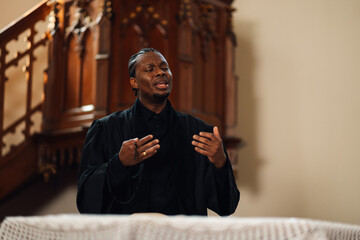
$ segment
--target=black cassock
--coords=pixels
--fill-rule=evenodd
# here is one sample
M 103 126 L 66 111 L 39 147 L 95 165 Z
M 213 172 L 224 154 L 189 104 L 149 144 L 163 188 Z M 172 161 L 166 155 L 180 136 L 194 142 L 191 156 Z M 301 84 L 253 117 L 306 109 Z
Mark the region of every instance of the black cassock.
M 239 201 L 240 194 L 237 188 L 232 169 L 228 156 L 224 168 L 218 169 L 204 156 L 196 152 L 192 144 L 193 136 L 201 131 L 212 132 L 212 127 L 195 117 L 175 111 L 169 103 L 169 122 L 167 137 L 164 143 L 160 141 L 160 150 L 154 156 L 135 166 L 127 167 L 123 166 L 117 157 L 123 141 L 135 138 L 142 138 L 150 133 L 140 112 L 140 101 L 137 99 L 134 105 L 129 109 L 115 113 L 93 122 L 87 134 L 83 148 L 78 181 L 77 205 L 80 213 L 103 213 L 126 214 L 155 211 L 151 208 L 152 200 L 152 172 L 163 165 L 156 165 L 156 155 L 161 154 L 168 161 L 167 170 L 171 173 L 160 175 L 160 179 L 164 175 L 163 183 L 169 186 L 164 188 L 170 197 L 164 200 L 165 210 L 154 210 L 166 214 L 207 215 L 207 207 L 222 216 L 232 214 L 235 210 Z

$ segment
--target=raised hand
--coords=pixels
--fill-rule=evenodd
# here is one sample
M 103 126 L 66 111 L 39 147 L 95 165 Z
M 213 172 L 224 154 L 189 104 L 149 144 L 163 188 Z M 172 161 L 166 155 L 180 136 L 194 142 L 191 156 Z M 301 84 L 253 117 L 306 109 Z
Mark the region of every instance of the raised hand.
M 137 164 L 154 155 L 160 147 L 158 138 L 153 140 L 152 141 L 153 137 L 152 135 L 148 135 L 140 139 L 136 138 L 128 140 L 123 142 L 121 148 L 119 152 L 119 158 L 121 162 L 124 166 L 132 166 Z
M 223 147 L 222 139 L 219 132 L 218 127 L 215 126 L 213 129 L 213 133 L 205 132 L 200 132 L 199 135 L 194 135 L 193 138 L 192 145 L 195 146 L 195 150 L 199 153 L 208 157 L 209 161 L 213 163 L 215 167 L 219 168 L 223 167 L 226 161 L 226 157 L 224 152 Z

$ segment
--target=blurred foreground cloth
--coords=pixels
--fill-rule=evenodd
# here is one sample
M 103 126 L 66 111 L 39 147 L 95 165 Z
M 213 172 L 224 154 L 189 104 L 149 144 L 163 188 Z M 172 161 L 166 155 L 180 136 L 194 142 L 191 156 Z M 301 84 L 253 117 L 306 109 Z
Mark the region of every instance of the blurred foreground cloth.
M 2 223 L 0 229 L 0 240 L 7 240 L 21 239 L 38 240 L 48 239 L 57 240 L 85 239 L 128 240 L 138 240 L 142 239 L 147 240 L 175 240 L 189 240 L 194 239 L 198 240 L 221 239 L 272 239 L 296 239 L 300 240 L 305 239 L 360 239 L 360 226 L 347 224 L 296 218 L 246 218 L 230 217 L 222 218 L 218 217 L 182 216 L 176 216 L 170 217 L 158 214 L 111 215 L 80 215 L 65 214 L 61 215 L 56 215 L 25 217 L 7 217 Z

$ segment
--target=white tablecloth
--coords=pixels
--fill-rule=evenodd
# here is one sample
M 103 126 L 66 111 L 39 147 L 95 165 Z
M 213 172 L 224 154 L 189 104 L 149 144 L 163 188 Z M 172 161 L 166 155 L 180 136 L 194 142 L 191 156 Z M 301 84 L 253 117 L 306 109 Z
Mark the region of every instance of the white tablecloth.
M 114 215 L 63 215 L 57 215 L 26 217 L 7 217 L 2 223 L 0 229 L 0 240 L 26 239 L 31 240 L 53 240 L 90 239 L 113 240 L 159 240 L 163 239 L 180 240 L 189 240 L 194 239 L 198 240 L 225 239 L 295 239 L 360 239 L 360 226 L 354 225 L 306 219 L 292 218 L 245 218 L 229 217 L 225 218 L 213 217 L 196 217 L 178 216 L 170 217 L 154 214 Z

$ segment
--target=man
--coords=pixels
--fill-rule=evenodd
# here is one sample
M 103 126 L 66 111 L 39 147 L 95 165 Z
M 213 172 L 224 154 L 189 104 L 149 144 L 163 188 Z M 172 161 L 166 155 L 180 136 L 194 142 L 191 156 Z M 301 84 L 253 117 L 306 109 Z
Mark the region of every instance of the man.
M 110 213 L 129 214 L 139 212 L 155 212 L 170 215 L 182 214 L 191 215 L 207 215 L 207 208 L 211 209 L 220 215 L 228 215 L 234 213 L 239 200 L 239 192 L 235 182 L 231 165 L 225 150 L 217 127 L 212 128 L 202 121 L 190 115 L 180 113 L 174 110 L 167 98 L 172 90 L 172 74 L 166 60 L 160 52 L 150 48 L 141 50 L 130 58 L 129 65 L 130 85 L 138 96 L 133 107 L 124 111 L 116 112 L 99 120 L 95 120 L 88 131 L 83 149 L 78 182 L 77 206 L 81 213 Z

